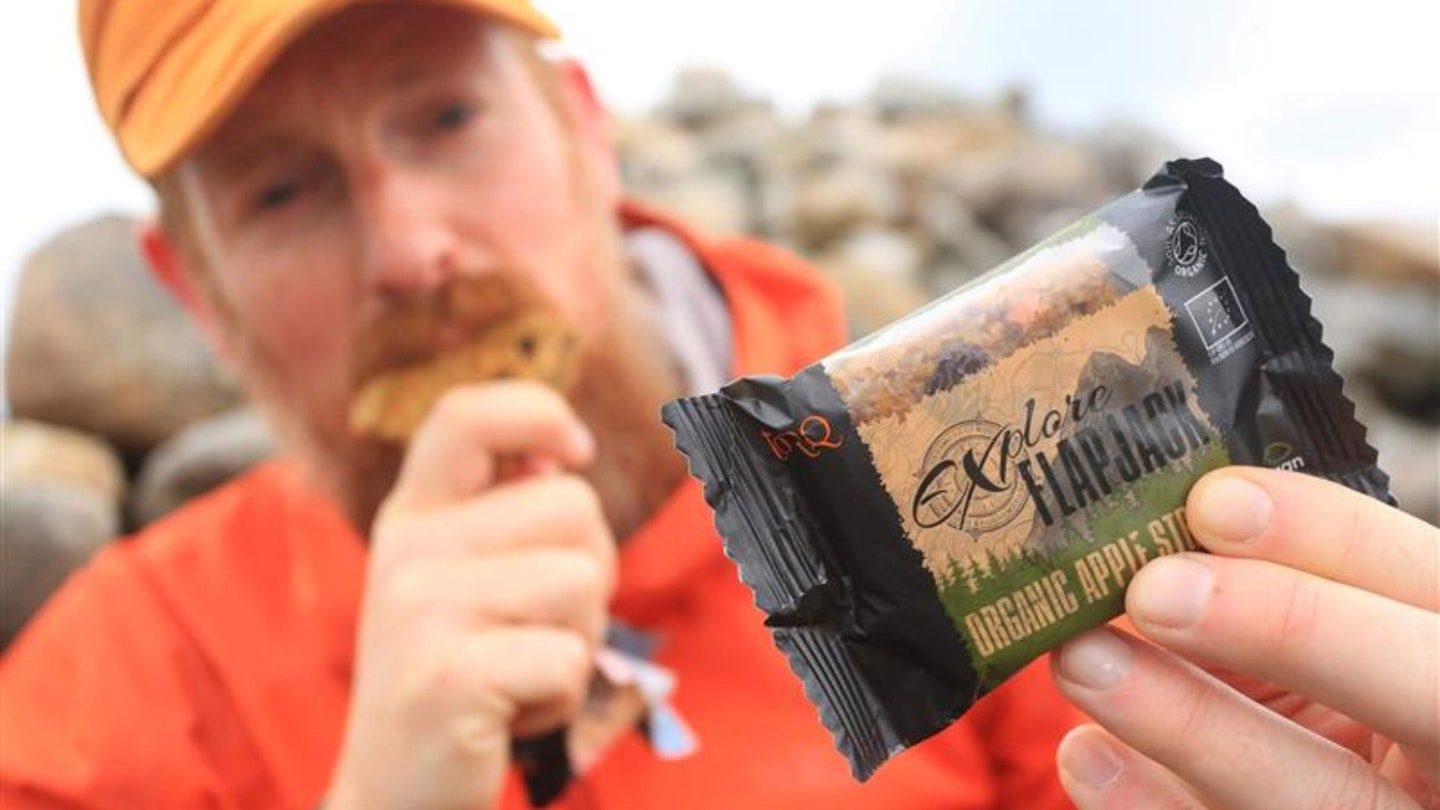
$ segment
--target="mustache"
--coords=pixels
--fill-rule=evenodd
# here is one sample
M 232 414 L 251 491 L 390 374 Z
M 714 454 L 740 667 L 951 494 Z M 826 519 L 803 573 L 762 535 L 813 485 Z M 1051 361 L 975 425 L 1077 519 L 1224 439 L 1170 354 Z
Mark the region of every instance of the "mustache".
M 356 343 L 354 369 L 357 385 L 380 373 L 425 361 L 448 345 L 476 338 L 497 322 L 517 312 L 529 309 L 556 309 L 540 290 L 510 273 L 490 272 L 480 276 L 458 275 L 439 288 L 395 301 L 359 335 Z

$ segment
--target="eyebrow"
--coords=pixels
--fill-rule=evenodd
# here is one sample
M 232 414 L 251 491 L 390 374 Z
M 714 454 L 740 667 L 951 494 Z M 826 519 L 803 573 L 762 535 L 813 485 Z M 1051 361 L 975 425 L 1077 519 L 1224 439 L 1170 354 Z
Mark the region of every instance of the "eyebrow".
M 290 154 L 303 150 L 294 138 L 276 133 L 262 133 L 251 135 L 247 133 L 234 143 L 222 144 L 201 162 L 206 165 L 205 173 L 213 176 L 225 184 L 243 180 L 256 171 Z

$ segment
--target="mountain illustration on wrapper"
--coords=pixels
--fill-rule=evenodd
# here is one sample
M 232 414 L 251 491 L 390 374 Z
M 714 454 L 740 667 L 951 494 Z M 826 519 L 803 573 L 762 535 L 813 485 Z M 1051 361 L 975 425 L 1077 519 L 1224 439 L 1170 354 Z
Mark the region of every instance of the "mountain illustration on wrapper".
M 1198 414 L 1209 440 L 1178 458 L 1165 457 L 1165 464 L 1124 486 L 1117 486 L 1048 526 L 1031 503 L 1014 526 L 1011 538 L 1025 538 L 994 549 L 968 538 L 948 547 L 960 553 L 927 554 L 926 567 L 935 578 L 937 595 L 961 635 L 984 682 L 1002 680 L 1045 647 L 1079 627 L 1102 621 L 1101 614 L 1113 614 L 1123 599 L 1123 588 L 1108 588 L 1099 597 L 1081 588 L 1076 566 L 1114 540 L 1140 532 L 1131 552 L 1153 556 L 1176 549 L 1159 549 L 1142 528 L 1182 504 L 1186 490 L 1207 471 L 1228 463 L 1219 433 L 1204 414 Z M 1110 390 L 1113 404 L 1141 403 L 1147 394 L 1178 384 L 1189 388 L 1189 404 L 1194 405 L 1194 380 L 1177 352 L 1171 330 L 1153 325 L 1146 332 L 1139 364 L 1118 353 L 1095 350 L 1084 362 L 1075 391 Z M 965 620 L 983 607 L 1020 593 L 1047 578 L 1063 604 L 1073 607 L 1071 617 L 1047 614 L 1032 634 L 996 651 L 996 644 L 977 644 Z M 1069 423 L 1054 435 L 1054 448 L 1062 441 L 1074 442 L 1087 422 Z

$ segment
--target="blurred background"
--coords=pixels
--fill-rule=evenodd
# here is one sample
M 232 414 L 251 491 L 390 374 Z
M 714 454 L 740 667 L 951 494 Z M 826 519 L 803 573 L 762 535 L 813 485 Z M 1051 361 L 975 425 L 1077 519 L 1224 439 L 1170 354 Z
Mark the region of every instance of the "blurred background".
M 656 0 L 539 0 L 567 33 L 560 50 L 581 57 L 613 111 L 624 176 L 632 192 L 716 232 L 751 232 L 801 251 L 837 277 L 852 300 L 852 330 L 862 334 L 968 279 L 1139 183 L 1169 157 L 1210 155 L 1226 166 L 1228 178 L 1260 205 L 1297 267 L 1403 507 L 1433 522 L 1440 520 L 1440 194 L 1440 52 L 1433 46 L 1440 8 L 1426 1 L 1370 0 L 1362 6 L 1273 0 L 1209 0 L 1203 3 L 889 1 L 879 4 L 787 0 L 663 3 Z M 77 43 L 73 2 L 10 3 L 0 14 L 0 76 L 6 104 L 0 135 L 0 181 L 6 198 L 0 224 L 0 346 L 6 359 L 0 512 L 4 525 L 0 587 L 9 602 L 36 602 L 64 573 L 17 566 L 22 545 L 63 546 L 72 562 L 233 475 L 269 452 L 268 437 L 172 303 L 150 282 L 129 240 L 133 222 L 151 210 L 149 188 L 128 173 L 94 109 Z M 0 645 L 19 622 L 9 607 L 0 618 Z

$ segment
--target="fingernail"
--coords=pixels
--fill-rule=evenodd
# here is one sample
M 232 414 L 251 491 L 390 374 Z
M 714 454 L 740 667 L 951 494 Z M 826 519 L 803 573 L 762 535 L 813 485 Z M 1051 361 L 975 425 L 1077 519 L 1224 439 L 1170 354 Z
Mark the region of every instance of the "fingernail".
M 1075 781 L 1089 788 L 1101 790 L 1118 779 L 1123 769 L 1123 760 L 1114 748 L 1102 735 L 1091 730 L 1077 732 L 1065 741 L 1061 751 L 1060 766 Z
M 1059 655 L 1058 664 L 1060 675 L 1079 686 L 1095 690 L 1108 690 L 1118 685 L 1127 676 L 1131 664 L 1132 654 L 1128 646 L 1111 632 L 1102 628 L 1082 635 L 1062 646 Z
M 1187 514 L 1191 529 L 1202 541 L 1243 542 L 1260 535 L 1270 524 L 1274 509 L 1274 501 L 1267 491 L 1240 475 L 1228 475 L 1200 486 Z
M 1128 607 L 1134 618 L 1144 623 L 1171 629 L 1185 629 L 1197 623 L 1206 608 L 1214 587 L 1214 576 L 1210 566 L 1192 557 L 1171 557 L 1157 560 L 1144 567 L 1132 582 Z

